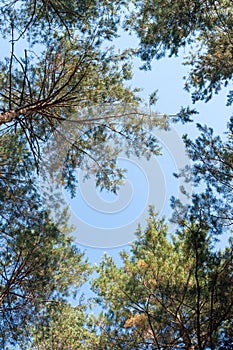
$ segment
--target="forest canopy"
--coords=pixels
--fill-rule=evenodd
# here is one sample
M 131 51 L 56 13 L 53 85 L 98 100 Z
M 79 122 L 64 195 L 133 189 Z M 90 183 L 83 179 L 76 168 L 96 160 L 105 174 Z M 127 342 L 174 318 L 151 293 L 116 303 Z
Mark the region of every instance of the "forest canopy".
M 130 349 L 175 349 L 232 349 L 232 305 L 232 240 L 233 118 L 229 120 L 224 138 L 210 127 L 197 124 L 199 135 L 195 141 L 187 134 L 182 137 L 193 167 L 183 169 L 175 176 L 193 184 L 193 193 L 186 193 L 191 198 L 188 204 L 172 197 L 173 221 L 178 227 L 172 235 L 168 234 L 167 220 L 158 216 L 152 207 L 148 209 L 148 221 L 146 229 L 139 227 L 130 248 L 119 252 L 122 260 L 120 265 L 110 256 L 104 255 L 100 263 L 92 267 L 82 250 L 71 237 L 72 229 L 68 224 L 67 211 L 60 213 L 59 226 L 52 220 L 38 184 L 40 176 L 53 178 L 57 184 L 75 196 L 79 185 L 76 175 L 76 170 L 85 170 L 87 174 L 95 174 L 96 186 L 117 193 L 124 177 L 124 170 L 118 166 L 117 160 L 122 148 L 129 154 L 150 159 L 160 154 L 161 148 L 158 139 L 149 132 L 155 128 L 167 129 L 175 122 L 187 123 L 195 119 L 196 110 L 191 106 L 184 106 L 173 115 L 153 112 L 158 96 L 153 92 L 145 102 L 138 96 L 139 88 L 131 88 L 135 58 L 141 59 L 141 69 L 151 70 L 153 61 L 179 55 L 183 46 L 190 51 L 183 63 L 190 69 L 183 86 L 194 102 L 201 101 L 208 103 L 224 86 L 229 88 L 226 104 L 231 107 L 233 100 L 232 78 L 233 68 L 233 6 L 230 0 L 206 1 L 186 0 L 153 0 L 111 1 L 3 0 L 0 5 L 0 25 L 1 45 L 4 49 L 0 57 L 0 343 L 1 349 L 73 349 Z M 122 50 L 114 46 L 116 37 L 129 35 L 135 36 L 135 46 Z M 88 281 L 94 294 L 93 300 L 87 300 L 82 294 Z M 224 233 L 230 237 L 227 247 L 215 248 Z M 54 197 L 50 205 L 59 211 L 58 200 Z

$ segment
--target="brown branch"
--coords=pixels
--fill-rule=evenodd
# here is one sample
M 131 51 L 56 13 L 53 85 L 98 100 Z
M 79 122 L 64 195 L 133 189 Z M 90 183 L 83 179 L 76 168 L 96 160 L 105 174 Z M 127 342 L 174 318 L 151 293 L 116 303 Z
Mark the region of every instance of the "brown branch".
M 12 107 L 12 98 L 11 94 L 12 90 L 12 69 L 14 53 L 14 27 L 12 22 L 11 24 L 11 54 L 10 58 L 9 73 L 9 109 L 13 108 Z

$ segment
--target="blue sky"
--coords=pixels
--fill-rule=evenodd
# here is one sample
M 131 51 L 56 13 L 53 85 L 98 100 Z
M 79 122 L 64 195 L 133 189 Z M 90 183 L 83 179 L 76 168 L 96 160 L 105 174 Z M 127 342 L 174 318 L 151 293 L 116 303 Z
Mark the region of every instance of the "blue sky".
M 183 89 L 184 85 L 183 76 L 187 74 L 189 68 L 182 65 L 183 58 L 188 52 L 181 52 L 181 57 L 175 58 L 164 58 L 159 61 L 154 61 L 152 65 L 152 70 L 146 72 L 139 69 L 141 62 L 135 58 L 134 77 L 130 86 L 142 88 L 141 96 L 147 99 L 153 91 L 158 89 L 158 95 L 159 99 L 157 104 L 154 109 L 160 113 L 173 114 L 179 111 L 181 106 L 186 106 L 192 104 L 189 94 Z M 200 102 L 194 105 L 199 114 L 195 116 L 194 123 L 185 125 L 175 125 L 174 127 L 181 139 L 182 134 L 188 133 L 189 137 L 194 139 L 198 134 L 195 125 L 197 123 L 206 124 L 214 129 L 216 133 L 223 136 L 228 121 L 231 114 L 231 109 L 226 106 L 226 95 L 230 88 L 224 89 L 208 103 Z M 105 214 L 100 209 L 98 215 L 98 204 L 96 212 L 89 211 L 91 204 L 91 193 L 88 201 L 82 198 L 79 193 L 72 205 L 74 212 L 79 216 L 78 208 L 80 208 L 80 215 L 85 222 L 98 227 L 102 225 L 103 228 L 113 227 L 117 224 L 119 235 L 124 234 L 125 216 L 129 215 L 129 222 L 132 218 L 132 213 L 123 208 L 124 218 L 121 214 L 119 217 L 109 214 L 114 206 L 114 198 L 105 194 L 101 194 L 93 187 L 91 190 L 94 197 L 99 196 L 99 206 L 103 202 L 107 203 L 109 207 Z M 171 195 L 176 195 L 179 184 L 173 177 L 172 174 L 176 169 L 176 165 L 165 146 L 163 157 L 158 157 L 157 161 L 158 174 L 152 167 L 153 175 L 156 179 L 161 172 L 157 185 L 164 187 L 163 181 L 165 181 L 166 193 L 165 203 L 160 215 L 170 216 L 171 212 L 170 207 L 170 199 Z M 146 187 L 145 179 L 135 176 L 131 161 L 128 166 L 129 168 L 129 182 L 131 177 L 131 181 L 134 185 L 133 190 L 136 200 L 135 210 L 137 213 L 138 208 L 138 204 L 142 206 L 148 204 L 140 193 L 144 195 Z M 79 247 L 84 248 L 87 256 L 91 262 L 98 262 L 101 258 L 104 252 L 106 252 L 114 257 L 118 260 L 118 252 L 124 247 L 108 248 L 97 248 L 89 247 L 84 244 Z M 223 237 L 220 246 L 225 244 L 227 237 Z M 84 225 L 82 234 L 86 234 Z M 111 229 L 109 229 L 109 237 L 111 234 Z M 88 184 L 83 186 L 89 188 Z M 136 227 L 139 221 L 135 222 Z M 98 240 L 98 230 L 96 233 Z M 110 221 L 112 225 L 108 226 Z M 131 238 L 132 231 L 129 235 Z

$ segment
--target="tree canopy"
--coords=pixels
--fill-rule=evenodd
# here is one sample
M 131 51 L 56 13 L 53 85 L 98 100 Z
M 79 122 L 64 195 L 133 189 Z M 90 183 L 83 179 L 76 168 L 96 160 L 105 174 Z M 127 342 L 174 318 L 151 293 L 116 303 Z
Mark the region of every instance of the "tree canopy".
M 188 134 L 182 138 L 192 163 L 192 169 L 185 168 L 176 175 L 194 183 L 194 192 L 190 194 L 191 204 L 185 204 L 172 197 L 173 221 L 177 223 L 177 230 L 171 237 L 168 233 L 166 218 L 160 219 L 151 207 L 146 229 L 139 227 L 130 251 L 121 251 L 122 265 L 117 264 L 107 254 L 96 267 L 91 289 L 97 294 L 94 300 L 87 300 L 81 294 L 82 286 L 92 278 L 93 268 L 71 238 L 67 214 L 65 210 L 53 221 L 48 210 L 49 205 L 56 209 L 55 197 L 45 206 L 39 184 L 39 176 L 50 176 L 74 196 L 78 185 L 75 171 L 79 168 L 96 175 L 96 186 L 117 192 L 125 171 L 117 166 L 117 158 L 122 148 L 128 153 L 149 158 L 160 153 L 159 142 L 150 132 L 153 127 L 168 128 L 172 120 L 186 122 L 196 113 L 191 107 L 183 107 L 176 115 L 168 116 L 150 111 L 157 97 L 153 92 L 148 100 L 149 113 L 138 96 L 138 89 L 129 87 L 133 72 L 133 57 L 140 57 L 143 69 L 151 69 L 151 60 L 180 55 L 182 47 L 189 51 L 184 63 L 190 68 L 185 84 L 186 91 L 191 93 L 192 101 L 209 101 L 223 87 L 232 84 L 233 60 L 233 6 L 231 0 L 173 0 L 133 0 L 129 2 L 122 0 L 107 1 L 3 0 L 0 5 L 0 24 L 1 42 L 5 52 L 0 55 L 0 333 L 0 347 L 4 349 L 13 348 L 42 350 L 77 349 L 191 349 L 232 349 L 232 238 L 226 247 L 215 248 L 223 233 L 232 234 L 232 195 L 233 161 L 232 152 L 233 120 L 229 121 L 225 141 L 213 129 L 198 124 L 199 137 L 193 141 Z M 115 49 L 114 42 L 120 32 L 137 34 L 140 46 L 123 50 Z M 227 105 L 232 105 L 233 90 L 229 90 Z M 103 310 L 99 314 L 95 309 L 96 305 Z
M 232 248 L 227 248 L 223 251 L 213 251 L 211 229 L 203 219 L 201 224 L 194 221 L 187 223 L 171 240 L 166 237 L 167 228 L 163 221 L 156 218 L 155 214 L 151 211 L 148 221 L 148 226 L 144 233 L 138 229 L 136 242 L 132 246 L 131 253 L 122 252 L 123 267 L 117 267 L 111 257 L 105 257 L 98 268 L 99 278 L 94 281 L 93 287 L 98 295 L 98 301 L 106 311 L 100 317 L 99 321 L 101 334 L 102 349 L 109 349 L 113 343 L 114 349 L 208 349 L 215 349 L 223 345 L 227 338 L 225 334 L 232 316 Z
M 187 181 L 193 181 L 197 188 L 192 195 L 192 203 L 185 206 L 174 198 L 172 202 L 173 210 L 173 219 L 179 226 L 172 236 L 168 235 L 168 229 L 164 219 L 159 218 L 151 207 L 146 229 L 138 228 L 136 241 L 132 243 L 130 252 L 121 250 L 122 266 L 117 265 L 111 256 L 105 255 L 96 270 L 99 276 L 93 280 L 93 291 L 97 294 L 96 301 L 104 309 L 97 321 L 100 333 L 100 349 L 107 349 L 147 349 L 229 349 L 233 346 L 231 333 L 233 300 L 232 296 L 232 236 L 226 247 L 216 248 L 216 244 L 223 233 L 232 234 L 232 126 L 229 122 L 227 135 L 227 139 L 224 143 L 219 136 L 214 136 L 212 129 L 199 126 L 201 134 L 196 141 L 189 140 L 186 134 L 184 138 L 188 153 L 194 162 L 191 173 L 187 168 L 177 176 L 185 176 Z
M 134 30 L 138 34 L 140 41 L 140 46 L 138 52 L 142 60 L 146 62 L 144 67 L 149 68 L 152 58 L 160 58 L 167 54 L 170 56 L 178 55 L 181 47 L 188 47 L 190 54 L 185 62 L 191 69 L 186 81 L 186 88 L 189 92 L 191 88 L 193 102 L 200 100 L 209 101 L 214 93 L 218 93 L 222 86 L 227 85 L 232 81 L 232 44 L 232 25 L 233 21 L 231 0 L 210 1 L 206 0 L 200 2 L 195 0 L 188 1 L 184 0 L 170 1 L 150 0 L 134 1 L 135 7 L 132 13 L 131 17 L 128 21 L 128 26 Z

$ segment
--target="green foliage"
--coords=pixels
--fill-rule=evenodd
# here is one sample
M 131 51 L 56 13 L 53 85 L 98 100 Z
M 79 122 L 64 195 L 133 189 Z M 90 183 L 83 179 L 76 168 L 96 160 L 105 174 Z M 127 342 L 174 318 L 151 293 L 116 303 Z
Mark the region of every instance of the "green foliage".
M 45 350 L 49 349 L 64 350 L 74 350 L 78 349 L 83 350 L 92 348 L 96 341 L 95 338 L 97 337 L 95 333 L 88 328 L 88 318 L 85 314 L 85 308 L 81 304 L 73 308 L 70 304 L 58 303 L 47 308 L 46 312 L 42 312 L 31 331 L 33 340 L 30 345 L 26 346 L 25 349 L 30 349 Z
M 166 237 L 167 228 L 163 221 L 156 218 L 152 210 L 144 233 L 140 228 L 137 233 L 137 240 L 132 245 L 130 254 L 122 251 L 123 267 L 117 267 L 111 258 L 106 256 L 97 269 L 99 276 L 93 283 L 93 289 L 98 295 L 97 301 L 106 311 L 100 318 L 101 330 L 101 349 L 110 349 L 112 345 L 114 349 L 178 349 L 204 349 L 209 348 L 214 349 L 224 342 L 226 330 L 225 326 L 232 316 L 232 299 L 231 295 L 232 275 L 232 248 L 227 248 L 223 251 L 214 251 L 211 246 L 212 234 L 211 229 L 206 227 L 204 218 L 201 226 L 194 221 L 190 222 L 171 239 Z
M 123 251 L 121 254 L 123 266 L 117 266 L 111 257 L 105 256 L 100 264 L 96 269 L 99 275 L 93 282 L 93 289 L 97 295 L 96 301 L 106 310 L 99 317 L 101 345 L 95 349 L 110 349 L 112 344 L 115 349 L 203 349 L 230 349 L 232 345 L 231 333 L 232 307 L 232 238 L 227 247 L 218 250 L 215 246 L 221 233 L 231 235 L 232 219 L 232 122 L 228 126 L 227 139 L 224 143 L 219 136 L 214 136 L 213 130 L 206 127 L 198 126 L 201 133 L 196 141 L 191 141 L 186 135 L 184 139 L 188 153 L 194 163 L 192 169 L 184 169 L 179 176 L 184 176 L 187 182 L 192 180 L 197 189 L 192 195 L 192 204 L 184 206 L 182 202 L 173 199 L 172 204 L 174 210 L 173 219 L 178 225 L 178 229 L 171 237 L 167 236 L 167 228 L 163 220 L 157 218 L 151 209 L 147 227 L 144 232 L 139 228 L 137 234 L 137 240 L 132 244 L 130 253 Z
M 185 144 L 191 158 L 195 162 L 193 172 L 194 179 L 196 184 L 203 180 L 216 189 L 219 194 L 222 193 L 230 200 L 232 188 L 233 159 L 232 154 L 233 142 L 232 123 L 229 123 L 227 133 L 226 131 L 227 138 L 224 143 L 219 136 L 215 136 L 213 129 L 202 126 L 198 124 L 197 126 L 201 134 L 195 141 L 191 141 L 187 136 L 184 136 Z
M 130 28 L 138 34 L 140 41 L 140 45 L 138 53 L 145 63 L 144 68 L 146 69 L 150 68 L 150 62 L 154 57 L 158 59 L 168 54 L 169 56 L 178 55 L 182 47 L 188 46 L 191 51 L 186 63 L 191 66 L 191 70 L 186 82 L 186 90 L 194 89 L 192 95 L 193 102 L 200 100 L 208 101 L 212 97 L 213 93 L 218 93 L 222 86 L 227 84 L 231 81 L 233 72 L 232 67 L 232 28 L 233 21 L 232 0 L 211 1 L 207 0 L 201 2 L 194 0 L 189 1 L 183 0 L 167 1 L 161 0 L 135 0 L 135 5 L 130 18 L 126 22 L 126 28 Z
M 5 34 L 10 32 L 10 24 L 16 28 L 20 39 L 24 34 L 31 44 L 38 42 L 45 42 L 54 35 L 54 31 L 61 32 L 66 32 L 70 37 L 76 31 L 90 35 L 97 34 L 98 40 L 111 39 L 116 35 L 117 29 L 120 19 L 120 14 L 121 6 L 125 5 L 125 1 L 118 0 L 113 3 L 107 0 L 95 1 L 96 0 L 78 2 L 73 0 L 69 1 L 64 0 L 60 1 L 54 0 L 49 1 L 41 0 L 28 0 L 24 1 L 18 0 L 14 1 L 4 0 L 0 8 L 2 18 L 0 30 Z
M 184 169 L 178 176 L 184 177 L 186 181 L 192 181 L 197 188 L 197 192 L 194 197 L 195 205 L 188 210 L 178 201 L 173 198 L 172 203 L 175 210 L 174 215 L 174 220 L 182 221 L 186 214 L 190 219 L 199 217 L 200 222 L 204 216 L 206 221 L 214 229 L 216 233 L 221 233 L 233 224 L 232 209 L 232 178 L 233 174 L 232 149 L 232 124 L 228 123 L 227 138 L 225 142 L 218 136 L 214 136 L 214 130 L 205 126 L 197 125 L 201 135 L 194 141 L 190 140 L 186 134 L 184 140 L 189 156 L 194 162 L 192 169 Z M 199 193 L 198 189 L 201 185 L 204 193 Z
M 116 34 L 121 12 L 125 1 L 84 2 L 78 5 L 75 1 L 70 2 L 44 1 L 5 1 L 0 8 L 5 22 L 0 22 L 0 27 L 11 40 L 11 51 L 6 59 L 1 61 L 0 90 L 0 125 L 5 125 L 13 130 L 20 130 L 24 133 L 34 157 L 36 168 L 39 170 L 42 159 L 46 157 L 46 148 L 59 135 L 60 151 L 63 147 L 66 151 L 60 163 L 62 170 L 62 183 L 75 195 L 75 169 L 82 167 L 96 174 L 96 185 L 116 192 L 124 172 L 115 165 L 119 150 L 119 144 L 123 138 L 135 154 L 148 156 L 152 153 L 158 154 L 157 140 L 153 139 L 148 132 L 151 125 L 162 125 L 163 121 L 157 119 L 156 115 L 152 116 L 153 122 L 149 119 L 149 114 L 140 110 L 136 91 L 125 86 L 125 82 L 132 77 L 131 63 L 132 49 L 117 53 L 106 43 L 106 39 L 112 39 Z M 25 48 L 21 54 L 16 48 L 21 41 Z M 23 39 L 24 33 L 27 37 L 28 45 Z M 117 139 L 118 146 L 113 146 Z M 59 153 L 52 157 L 59 158 Z M 7 31 L 5 25 L 9 26 Z
M 89 267 L 81 252 L 74 246 L 71 239 L 65 234 L 60 232 L 50 220 L 43 208 L 35 183 L 34 164 L 22 135 L 14 134 L 7 134 L 1 138 L 0 157 L 1 168 L 0 189 L 0 240 L 1 244 L 0 263 L 0 343 L 3 350 L 8 343 L 16 344 L 22 338 L 26 337 L 26 328 L 34 322 L 42 310 L 46 310 L 48 305 L 58 303 L 72 295 L 76 295 L 80 286 L 84 283 L 89 273 Z

